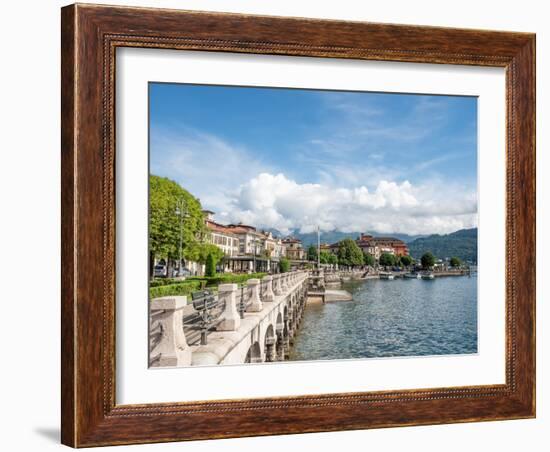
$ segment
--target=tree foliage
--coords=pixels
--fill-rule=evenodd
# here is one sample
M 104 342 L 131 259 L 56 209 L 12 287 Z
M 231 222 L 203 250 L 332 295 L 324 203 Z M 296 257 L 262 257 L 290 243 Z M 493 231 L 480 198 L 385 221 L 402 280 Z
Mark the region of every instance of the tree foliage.
M 383 266 L 391 266 L 396 265 L 396 258 L 393 254 L 387 253 L 382 253 L 380 256 L 379 260 L 379 264 Z
M 351 266 L 360 266 L 364 264 L 363 252 L 362 251 L 353 239 L 348 238 L 343 240 L 339 243 L 338 254 L 338 262 L 340 265 Z
M 179 259 L 180 233 L 180 224 L 182 228 L 181 232 L 183 256 L 190 259 L 190 254 L 197 252 L 199 240 L 205 237 L 206 231 L 202 209 L 200 202 L 178 184 L 167 178 L 151 175 L 149 179 L 150 196 L 149 239 L 150 250 L 156 258 L 160 257 L 172 259 Z M 181 223 L 180 209 L 183 204 L 184 221 Z M 205 255 L 203 262 L 207 259 Z
M 408 255 L 403 255 L 400 257 L 400 261 L 403 266 L 408 267 L 414 263 L 412 262 L 414 262 L 412 257 Z
M 317 249 L 314 245 L 310 245 L 308 248 L 307 253 L 307 257 L 308 261 L 312 261 L 316 262 L 317 260 Z
M 190 260 L 197 262 L 201 264 L 206 264 L 208 256 L 212 255 L 215 265 L 223 258 L 224 254 L 222 250 L 218 247 L 210 243 L 204 243 L 196 242 L 190 245 L 185 254 L 185 257 Z
M 321 251 L 320 256 L 320 263 L 323 264 L 330 264 L 334 265 L 338 263 L 338 259 L 336 255 L 330 252 L 325 251 Z
M 372 266 L 374 266 L 376 262 L 376 261 L 373 255 L 369 254 L 371 253 L 364 252 L 364 261 L 365 265 Z
M 457 257 L 453 257 L 450 259 L 450 263 L 451 267 L 457 268 L 455 267 L 460 267 L 462 263 L 460 259 Z
M 422 255 L 421 259 L 421 263 L 423 268 L 426 269 L 434 266 L 435 262 L 435 258 L 433 254 L 431 252 L 427 252 Z
M 288 272 L 290 269 L 290 261 L 286 258 L 282 257 L 279 262 L 279 268 L 281 273 Z

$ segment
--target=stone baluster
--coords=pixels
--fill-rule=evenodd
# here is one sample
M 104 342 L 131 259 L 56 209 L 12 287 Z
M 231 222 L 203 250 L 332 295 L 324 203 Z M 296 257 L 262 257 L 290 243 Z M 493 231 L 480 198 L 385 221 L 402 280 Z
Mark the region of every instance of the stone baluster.
M 236 305 L 236 295 L 238 288 L 238 284 L 223 284 L 218 287 L 219 301 L 225 301 L 225 306 L 224 311 L 222 314 L 223 321 L 218 325 L 217 330 L 222 331 L 235 331 L 239 328 L 241 319 Z
M 262 297 L 261 297 L 263 302 L 273 302 L 274 300 L 273 283 L 273 276 L 269 275 L 263 277 L 262 281 L 264 282 L 264 292 L 262 293 Z
M 282 290 L 285 294 L 287 292 L 289 288 L 288 281 L 288 273 L 285 273 L 281 275 L 282 281 Z
M 247 312 L 260 312 L 263 308 L 261 299 L 260 298 L 260 279 L 249 279 L 247 282 L 247 286 L 249 290 L 250 297 L 249 304 L 247 308 Z
M 150 306 L 151 312 L 150 339 L 149 343 L 150 349 L 150 363 L 151 367 L 170 367 L 187 366 L 191 365 L 191 351 L 186 341 L 183 326 L 183 308 L 187 303 L 186 296 L 175 296 L 173 297 L 165 297 L 153 299 Z
M 274 291 L 275 295 L 279 296 L 283 294 L 282 288 L 281 285 L 281 278 L 282 274 L 277 274 L 273 276 L 274 286 Z
M 280 283 L 281 291 L 283 294 L 286 293 L 287 289 L 286 284 L 286 279 L 287 275 L 286 273 L 282 273 L 280 276 Z

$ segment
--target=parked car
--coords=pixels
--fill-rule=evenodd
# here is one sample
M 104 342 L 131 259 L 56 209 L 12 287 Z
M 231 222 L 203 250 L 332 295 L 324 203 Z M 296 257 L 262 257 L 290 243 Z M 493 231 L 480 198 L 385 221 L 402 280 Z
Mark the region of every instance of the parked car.
M 191 275 L 191 272 L 186 268 L 185 268 L 178 269 L 174 269 L 173 272 L 173 277 L 186 277 Z
M 167 270 L 165 265 L 164 265 L 159 264 L 154 266 L 154 270 L 153 275 L 155 277 L 166 277 L 167 275 Z

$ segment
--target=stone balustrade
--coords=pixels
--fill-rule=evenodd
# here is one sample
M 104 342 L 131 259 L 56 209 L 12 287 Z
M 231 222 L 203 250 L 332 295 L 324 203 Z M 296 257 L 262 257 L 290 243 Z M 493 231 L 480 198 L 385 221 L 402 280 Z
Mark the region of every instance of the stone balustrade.
M 152 299 L 150 307 L 150 334 L 149 338 L 150 356 L 150 363 L 151 367 L 176 367 L 187 366 L 191 364 L 191 352 L 190 348 L 187 344 L 182 324 L 183 314 L 183 308 L 187 305 L 187 300 L 185 296 L 175 296 Z
M 150 339 L 151 366 L 179 366 L 249 362 L 271 362 L 288 358 L 291 341 L 302 318 L 308 282 L 308 271 L 297 271 L 280 274 L 268 275 L 261 279 L 250 279 L 243 285 L 247 289 L 241 292 L 237 284 L 222 284 L 218 286 L 218 298 L 223 309 L 215 330 L 209 332 L 207 344 L 187 344 L 182 321 L 182 310 L 186 303 L 185 297 L 168 297 L 151 300 L 152 324 Z M 238 305 L 242 294 L 246 298 L 242 306 Z M 247 307 L 243 315 L 243 306 Z
M 260 279 L 251 279 L 247 281 L 247 286 L 249 289 L 249 304 L 247 308 L 247 312 L 260 312 L 263 306 L 260 297 Z
M 262 294 L 262 301 L 265 302 L 272 302 L 274 299 L 275 295 L 273 291 L 273 276 L 271 275 L 266 275 L 262 280 L 264 284 L 264 288 Z
M 238 289 L 238 285 L 233 283 L 234 284 L 223 284 L 218 287 L 218 296 L 221 301 L 225 302 L 225 308 L 222 316 L 222 320 L 217 329 L 220 331 L 236 331 L 240 325 L 240 316 L 237 307 L 236 298 L 236 293 Z

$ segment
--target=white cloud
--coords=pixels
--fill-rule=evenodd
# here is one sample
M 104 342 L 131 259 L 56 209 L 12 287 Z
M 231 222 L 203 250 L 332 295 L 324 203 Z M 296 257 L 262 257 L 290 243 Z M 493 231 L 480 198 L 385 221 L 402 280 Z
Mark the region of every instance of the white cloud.
M 179 183 L 193 194 L 199 197 L 204 207 L 220 212 L 226 209 L 231 200 L 235 195 L 234 191 L 240 184 L 244 183 L 263 171 L 271 171 L 270 167 L 257 158 L 255 154 L 244 147 L 229 143 L 214 135 L 186 128 L 180 128 L 177 133 L 161 130 L 154 130 L 151 153 L 151 173 L 164 176 L 172 179 Z
M 404 233 L 415 234 L 448 233 L 463 228 L 477 226 L 477 208 L 476 195 L 459 187 L 431 183 L 424 186 L 414 186 L 409 182 L 380 181 L 373 191 L 364 186 L 349 188 L 338 188 L 330 185 L 305 183 L 300 184 L 288 178 L 282 173 L 274 174 L 262 172 L 239 187 L 230 199 L 230 208 L 218 217 L 224 221 L 241 222 L 264 228 L 274 228 L 286 233 L 298 228 L 302 233 L 316 231 L 318 224 L 323 231 L 339 230 L 344 232 L 359 231 L 375 231 L 385 233 Z

